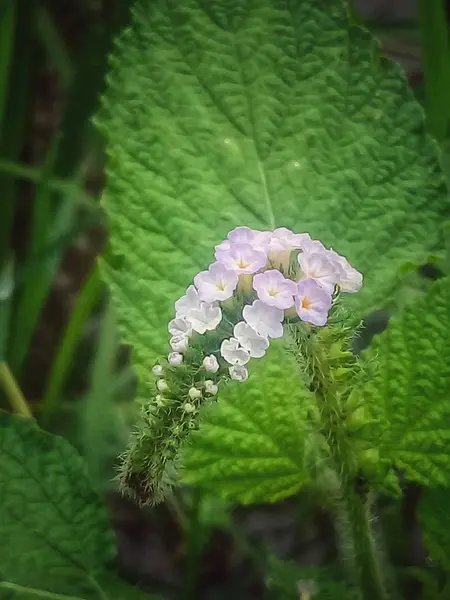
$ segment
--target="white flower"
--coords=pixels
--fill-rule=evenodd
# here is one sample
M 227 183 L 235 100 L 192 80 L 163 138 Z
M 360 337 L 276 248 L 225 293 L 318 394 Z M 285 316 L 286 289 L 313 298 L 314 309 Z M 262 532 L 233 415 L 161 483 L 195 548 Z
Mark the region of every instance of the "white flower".
M 189 342 L 188 338 L 184 335 L 175 335 L 177 336 L 173 336 L 170 340 L 170 345 L 173 351 L 176 352 L 183 353 L 187 350 Z
M 216 395 L 218 391 L 218 386 L 211 380 L 205 380 L 204 383 L 205 391 L 211 395 Z
M 311 240 L 310 235 L 306 233 L 297 234 L 284 227 L 280 227 L 273 231 L 268 248 L 269 252 L 280 252 L 285 250 L 302 248 L 304 244 Z
M 261 300 L 255 300 L 252 305 L 246 305 L 243 310 L 243 317 L 248 324 L 262 337 L 279 338 L 283 336 L 283 327 L 282 322 L 284 318 L 284 311 L 278 308 L 264 304 Z
M 249 353 L 250 357 L 256 358 L 260 358 L 264 356 L 269 345 L 268 339 L 259 335 L 252 327 L 243 321 L 241 321 L 235 325 L 233 332 L 234 336 L 242 347 Z
M 183 406 L 183 408 L 184 412 L 189 413 L 191 413 L 195 411 L 195 407 L 193 404 L 186 402 Z M 192 388 L 190 389 L 194 389 L 196 388 Z
M 200 390 L 194 387 L 191 387 L 188 393 L 190 398 L 193 400 L 201 398 L 202 394 Z
M 335 263 L 331 261 L 326 252 L 303 252 L 298 255 L 298 261 L 303 274 L 302 279 L 313 279 L 324 289 L 329 293 L 332 294 L 339 279 L 340 273 Z
M 229 367 L 229 371 L 231 379 L 241 382 L 247 381 L 248 377 L 248 372 L 246 368 L 246 367 L 239 365 L 236 365 Z
M 209 266 L 208 271 L 203 271 L 195 276 L 194 281 L 198 294 L 202 301 L 210 302 L 219 301 L 223 301 L 231 297 L 233 294 L 238 282 L 238 275 L 235 271 L 227 269 L 225 266 L 217 262 Z
M 168 361 L 171 366 L 178 366 L 182 364 L 183 360 L 183 356 L 181 353 L 177 352 L 171 352 L 168 356 Z
M 168 330 L 171 335 L 174 336 L 182 335 L 188 337 L 192 336 L 192 327 L 185 317 L 179 317 L 170 321 L 168 326 Z
M 267 252 L 263 250 L 257 250 L 249 244 L 243 243 L 232 244 L 231 244 L 229 249 L 222 249 L 220 252 L 216 247 L 216 257 L 217 261 L 224 265 L 227 269 L 232 270 L 239 274 L 251 274 L 257 272 L 266 265 L 267 256 Z
M 152 372 L 155 377 L 162 377 L 164 374 L 164 370 L 162 366 L 160 365 L 156 365 L 152 367 Z
M 156 382 L 157 388 L 161 393 L 167 392 L 169 388 L 167 383 L 165 379 L 160 379 Z
M 222 313 L 221 308 L 210 303 L 205 302 L 201 302 L 199 307 L 190 310 L 186 317 L 195 332 L 203 334 L 208 330 L 215 330 L 222 318 Z
M 294 306 L 294 296 L 297 290 L 296 283 L 284 277 L 282 273 L 276 269 L 272 269 L 259 274 L 255 275 L 253 279 L 253 287 L 261 301 L 268 305 L 276 307 L 283 310 Z
M 362 274 L 349 264 L 346 258 L 340 255 L 333 250 L 329 250 L 328 254 L 333 262 L 339 266 L 339 279 L 337 284 L 342 292 L 353 293 L 357 292 L 361 289 L 363 280 Z
M 186 317 L 192 310 L 200 308 L 201 301 L 198 295 L 197 291 L 193 285 L 191 285 L 186 289 L 186 294 L 175 302 L 176 317 Z
M 239 365 L 241 366 L 245 364 L 250 360 L 250 353 L 240 346 L 238 340 L 235 338 L 230 338 L 224 340 L 221 345 L 220 351 L 222 356 L 227 363 L 234 365 Z
M 206 371 L 210 372 L 215 373 L 219 370 L 219 364 L 215 356 L 213 355 L 208 355 L 210 356 L 206 356 L 203 360 L 203 367 Z

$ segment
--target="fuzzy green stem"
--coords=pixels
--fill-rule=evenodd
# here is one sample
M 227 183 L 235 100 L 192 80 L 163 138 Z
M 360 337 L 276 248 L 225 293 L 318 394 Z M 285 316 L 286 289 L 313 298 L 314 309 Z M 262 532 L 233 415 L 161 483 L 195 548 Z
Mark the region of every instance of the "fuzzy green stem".
M 353 373 L 358 367 L 357 359 L 348 350 L 349 331 L 340 330 L 336 327 L 329 327 L 319 330 L 292 326 L 294 352 L 300 365 L 308 387 L 315 396 L 320 417 L 320 425 L 322 433 L 328 444 L 332 466 L 339 479 L 339 485 L 335 505 L 335 520 L 340 539 L 340 550 L 353 579 L 362 592 L 364 600 L 388 600 L 389 596 L 386 588 L 380 563 L 380 555 L 374 537 L 371 524 L 372 520 L 370 494 L 358 495 L 356 488 L 354 451 L 351 441 L 346 434 L 344 423 L 349 412 L 346 403 L 345 387 L 349 387 L 342 372 Z M 335 497 L 337 490 L 332 490 Z

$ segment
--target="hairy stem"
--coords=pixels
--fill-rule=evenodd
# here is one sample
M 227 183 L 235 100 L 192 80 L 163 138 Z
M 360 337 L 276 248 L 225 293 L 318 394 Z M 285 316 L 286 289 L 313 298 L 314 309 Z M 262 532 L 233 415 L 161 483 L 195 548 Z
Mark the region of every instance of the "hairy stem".
M 339 480 L 339 489 L 332 492 L 335 497 L 335 521 L 339 536 L 341 554 L 355 582 L 362 591 L 364 600 L 388 600 L 389 595 L 384 581 L 379 552 L 372 527 L 371 493 L 359 494 L 356 487 L 355 452 L 351 438 L 347 435 L 344 424 L 349 412 L 346 401 L 349 391 L 349 380 L 359 368 L 357 358 L 348 351 L 349 332 L 331 326 L 321 330 L 315 330 L 301 325 L 291 327 L 294 352 L 306 383 L 315 396 L 320 417 L 320 428 L 329 448 L 331 464 Z

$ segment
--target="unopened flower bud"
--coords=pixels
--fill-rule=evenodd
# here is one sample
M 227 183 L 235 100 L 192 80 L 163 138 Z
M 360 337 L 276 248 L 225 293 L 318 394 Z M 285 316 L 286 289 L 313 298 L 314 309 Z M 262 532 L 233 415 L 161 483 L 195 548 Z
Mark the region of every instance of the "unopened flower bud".
M 218 390 L 218 386 L 211 380 L 205 380 L 204 384 L 205 390 L 208 394 L 213 395 L 213 396 L 217 394 Z
M 155 377 L 162 377 L 164 374 L 164 370 L 162 366 L 160 365 L 156 365 L 152 367 L 152 372 Z
M 193 404 L 189 403 L 185 403 L 183 406 L 183 410 L 187 413 L 191 413 L 195 411 L 195 407 Z
M 238 365 L 234 365 L 234 366 L 229 367 L 229 371 L 231 379 L 241 382 L 247 381 L 248 377 L 248 372 L 245 366 Z
M 172 337 L 170 341 L 170 345 L 172 349 L 174 352 L 183 353 L 187 350 L 188 346 L 188 340 L 187 336 L 183 335 L 177 335 Z
M 189 397 L 193 400 L 201 398 L 202 394 L 200 390 L 194 387 L 191 387 L 188 393 L 189 393 Z
M 171 366 L 178 366 L 182 364 L 183 360 L 183 356 L 181 353 L 177 352 L 171 352 L 168 356 L 168 361 Z
M 167 391 L 168 391 L 169 388 L 165 379 L 159 379 L 156 384 L 159 391 L 163 393 Z
M 219 368 L 219 364 L 215 356 L 213 355 L 209 355 L 204 358 L 203 362 L 203 366 L 205 370 L 209 372 L 215 373 L 217 372 Z

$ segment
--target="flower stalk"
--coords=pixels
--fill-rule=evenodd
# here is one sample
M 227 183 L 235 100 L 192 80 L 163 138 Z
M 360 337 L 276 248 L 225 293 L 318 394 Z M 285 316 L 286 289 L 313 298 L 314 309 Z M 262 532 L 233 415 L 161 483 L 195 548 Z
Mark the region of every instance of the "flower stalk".
M 361 406 L 355 405 L 351 392 L 361 371 L 361 366 L 356 356 L 348 350 L 350 340 L 358 328 L 341 324 L 331 324 L 322 329 L 314 329 L 302 323 L 291 324 L 289 328 L 292 350 L 301 368 L 301 373 L 306 385 L 315 396 L 319 419 L 318 426 L 328 448 L 330 465 L 336 477 L 332 478 L 333 489 L 325 490 L 328 498 L 333 497 L 333 508 L 341 555 L 353 582 L 362 592 L 364 600 L 387 600 L 390 596 L 383 576 L 382 557 L 372 526 L 374 519 L 372 512 L 373 502 L 371 489 L 359 494 L 356 483 L 360 469 L 358 452 L 370 450 L 374 440 L 356 439 L 348 427 L 353 415 Z M 355 438 L 358 445 L 356 449 Z

